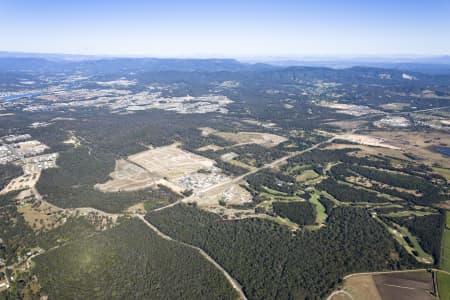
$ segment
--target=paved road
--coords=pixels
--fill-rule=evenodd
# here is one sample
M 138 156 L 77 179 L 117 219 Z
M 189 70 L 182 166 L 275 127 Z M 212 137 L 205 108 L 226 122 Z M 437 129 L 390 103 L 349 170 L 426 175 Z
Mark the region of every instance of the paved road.
M 450 106 L 445 106 L 441 107 L 438 107 L 426 109 L 415 110 L 411 111 L 393 112 L 385 112 L 373 114 L 369 114 L 357 117 L 354 119 L 351 120 L 357 120 L 369 118 L 376 116 L 382 116 L 397 115 L 401 115 L 424 112 L 432 111 L 437 110 L 450 108 Z
M 242 180 L 246 177 L 253 174 L 258 172 L 264 169 L 272 168 L 276 166 L 297 155 L 309 152 L 325 144 L 329 143 L 338 138 L 341 135 L 336 135 L 326 140 L 321 142 L 301 151 L 295 152 L 273 161 L 274 162 L 269 163 L 257 168 L 255 168 L 244 174 L 236 177 L 233 177 L 227 180 L 223 181 L 197 192 L 192 195 L 188 197 L 183 198 L 177 201 L 166 206 L 161 207 L 153 210 L 154 211 L 160 211 L 174 206 L 184 201 L 186 202 L 193 201 L 202 195 L 212 190 L 229 184 L 236 183 Z M 350 131 L 350 133 L 354 133 L 361 128 L 357 128 Z

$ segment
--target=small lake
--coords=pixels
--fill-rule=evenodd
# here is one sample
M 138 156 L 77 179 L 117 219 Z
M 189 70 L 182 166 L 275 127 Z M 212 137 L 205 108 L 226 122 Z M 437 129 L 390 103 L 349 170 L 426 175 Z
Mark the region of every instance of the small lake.
M 450 147 L 438 146 L 432 148 L 433 151 L 441 154 L 446 156 L 450 156 Z
M 27 93 L 25 94 L 12 95 L 8 96 L 0 97 L 0 101 L 11 101 L 22 98 L 29 98 L 43 94 L 41 93 Z

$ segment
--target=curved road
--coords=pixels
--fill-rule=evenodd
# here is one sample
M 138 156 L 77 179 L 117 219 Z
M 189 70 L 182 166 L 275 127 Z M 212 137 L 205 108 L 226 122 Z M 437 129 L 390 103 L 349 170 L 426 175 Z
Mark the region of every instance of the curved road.
M 144 215 L 135 214 L 134 216 L 138 218 L 154 231 L 157 235 L 166 240 L 179 243 L 180 244 L 195 250 L 202 256 L 214 265 L 226 278 L 239 295 L 240 299 L 247 300 L 247 298 L 244 293 L 241 286 L 223 267 L 207 254 L 204 250 L 200 248 L 183 242 L 172 238 L 168 236 L 163 233 L 155 226 L 145 219 Z
M 172 207 L 178 204 L 183 200 L 185 201 L 190 199 L 194 199 L 200 195 L 205 193 L 213 189 L 232 183 L 236 183 L 248 176 L 266 168 L 272 168 L 294 156 L 314 150 L 324 144 L 331 142 L 340 136 L 336 135 L 328 139 L 301 151 L 294 152 L 258 168 L 255 168 L 244 174 L 236 177 L 234 177 L 209 187 L 199 192 L 188 197 L 183 198 L 175 202 L 163 207 L 152 210 L 155 211 L 160 211 L 164 209 Z M 242 289 L 242 286 L 217 262 L 202 249 L 196 246 L 174 239 L 169 236 L 162 233 L 159 229 L 144 218 L 144 215 L 137 214 L 133 214 L 133 216 L 137 217 L 159 236 L 166 240 L 175 242 L 195 250 L 217 268 L 226 278 L 239 295 L 241 300 L 248 300 Z M 120 216 L 124 214 L 112 214 L 96 209 L 89 207 L 83 208 L 84 211 L 91 211 L 102 215 L 111 216 Z M 56 209 L 62 209 L 52 204 L 45 201 L 34 186 L 32 190 L 37 199 L 45 202 Z M 353 134 L 358 128 L 351 130 Z
M 264 165 L 258 168 L 255 168 L 246 173 L 236 177 L 232 177 L 227 180 L 221 182 L 199 191 L 188 197 L 183 198 L 176 201 L 170 204 L 153 210 L 151 211 L 160 211 L 174 206 L 184 201 L 195 200 L 199 196 L 213 189 L 226 185 L 233 183 L 237 183 L 246 177 L 253 174 L 265 169 L 274 167 L 297 155 L 309 152 L 323 145 L 331 142 L 338 138 L 341 135 L 336 135 L 326 140 L 316 144 L 304 150 L 291 153 L 272 162 Z M 361 128 L 356 128 L 352 130 L 351 129 L 350 133 L 354 133 Z

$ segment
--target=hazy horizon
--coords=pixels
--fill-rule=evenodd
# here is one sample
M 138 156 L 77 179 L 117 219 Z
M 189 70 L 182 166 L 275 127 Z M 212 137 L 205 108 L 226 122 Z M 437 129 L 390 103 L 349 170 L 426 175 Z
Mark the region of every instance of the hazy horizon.
M 450 54 L 450 39 L 444 39 L 450 28 L 450 2 L 441 0 L 433 1 L 416 0 L 405 3 L 393 3 L 385 0 L 372 3 L 356 1 L 256 1 L 214 3 L 199 0 L 186 2 L 174 1 L 151 3 L 136 0 L 125 3 L 112 3 L 103 0 L 54 2 L 48 1 L 5 0 L 0 2 L 0 51 L 16 52 L 53 53 L 80 55 L 156 57 L 185 57 L 280 58 L 353 56 L 440 56 Z

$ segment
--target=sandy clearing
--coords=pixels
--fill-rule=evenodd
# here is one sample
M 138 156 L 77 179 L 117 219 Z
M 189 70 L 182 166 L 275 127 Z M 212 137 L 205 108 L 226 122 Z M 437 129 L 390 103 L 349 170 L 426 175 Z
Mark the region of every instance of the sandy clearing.
M 355 143 L 369 146 L 385 148 L 398 150 L 402 149 L 400 147 L 394 146 L 387 142 L 386 139 L 373 135 L 351 134 L 343 134 L 338 137 L 338 140 L 343 140 Z
M 166 178 L 169 180 L 176 179 L 183 176 L 203 169 L 212 168 L 215 162 L 212 160 L 183 150 L 179 148 L 179 144 L 176 143 L 171 145 L 156 148 L 138 153 L 129 157 L 128 160 L 133 162 L 152 173 L 153 173 L 162 178 Z
M 237 183 L 230 182 L 229 184 L 217 186 L 203 191 L 193 195 L 195 196 L 182 201 L 186 203 L 196 202 L 198 206 L 203 208 L 212 207 L 217 207 L 222 200 L 225 204 L 236 205 L 242 205 L 251 202 L 252 198 L 251 194 Z M 196 200 L 192 201 L 192 198 Z
M 195 150 L 200 151 L 206 151 L 210 150 L 215 151 L 223 149 L 224 148 L 213 144 L 209 145 L 207 145 L 199 148 Z
M 5 194 L 12 191 L 18 191 L 33 188 L 36 184 L 39 179 L 40 175 L 40 172 L 32 174 L 24 174 L 11 180 L 5 188 L 1 191 L 0 190 L 0 194 Z
M 391 111 L 398 111 L 411 106 L 410 105 L 409 103 L 402 103 L 392 102 L 394 103 L 389 103 L 378 106 L 381 107 L 383 109 Z
M 21 205 L 17 207 L 18 211 L 22 214 L 25 220 L 28 224 L 34 231 L 45 230 L 50 230 L 55 228 L 65 223 L 66 219 L 63 215 L 65 210 L 53 207 L 42 201 L 38 201 L 37 203 L 33 204 L 29 204 Z
M 351 155 L 360 156 L 364 156 L 369 154 L 372 155 L 377 155 L 382 156 L 384 155 L 398 158 L 402 159 L 406 159 L 406 158 L 403 154 L 403 152 L 398 150 L 385 148 L 374 147 L 363 145 L 344 144 L 340 144 L 337 142 L 326 146 L 324 149 L 328 150 L 347 149 L 351 148 L 352 149 L 359 149 L 358 151 Z
M 349 293 L 354 300 L 370 299 L 373 300 L 382 300 L 379 294 L 374 280 L 373 279 L 372 275 L 361 275 L 357 276 L 353 276 L 349 278 L 345 279 L 343 289 Z M 340 298 L 332 298 L 334 300 L 336 300 Z
M 370 134 L 390 141 L 388 142 L 395 146 L 402 148 L 405 152 L 412 153 L 420 160 L 430 165 L 436 163 L 445 168 L 450 168 L 450 160 L 446 157 L 438 153 L 432 151 L 431 148 L 435 146 L 450 145 L 450 135 L 446 133 L 434 131 L 415 132 L 409 131 L 376 131 Z
M 237 153 L 233 152 L 229 152 L 227 153 L 226 153 L 222 155 L 221 155 L 220 159 L 224 161 L 228 161 L 233 159 L 239 156 Z
M 136 214 L 145 214 L 146 212 L 143 201 L 142 203 L 141 201 L 140 203 L 138 203 L 129 207 L 126 211 L 126 212 Z
M 363 116 L 369 114 L 381 114 L 384 112 L 377 110 L 373 109 L 367 106 L 358 105 L 341 103 L 331 102 L 326 101 L 322 101 L 317 105 L 321 106 L 326 107 L 333 109 L 335 109 L 337 113 L 345 114 L 353 116 Z
M 161 176 L 153 175 L 148 171 L 124 159 L 116 160 L 115 170 L 109 175 L 111 179 L 104 183 L 96 184 L 94 187 L 104 192 L 108 192 L 131 191 L 148 188 L 156 185 L 158 180 L 159 180 Z
M 230 132 L 221 132 L 217 131 L 212 133 L 214 135 L 222 138 L 226 140 L 240 145 L 247 144 L 257 144 L 266 147 L 273 147 L 287 140 L 285 137 L 273 134 L 268 133 L 250 132 L 236 132 L 238 133 Z
M 111 179 L 106 182 L 96 184 L 94 187 L 104 192 L 130 191 L 156 187 L 159 185 L 163 185 L 180 194 L 185 191 L 194 191 L 203 189 L 215 184 L 227 178 L 218 167 L 214 167 L 215 161 L 199 155 L 180 149 L 176 143 L 171 145 L 162 147 L 154 148 L 132 155 L 127 158 L 116 161 L 116 166 L 114 171 L 109 175 Z
M 74 134 L 70 134 L 69 138 L 62 143 L 72 145 L 75 147 L 77 147 L 81 146 L 81 142 L 80 141 Z

